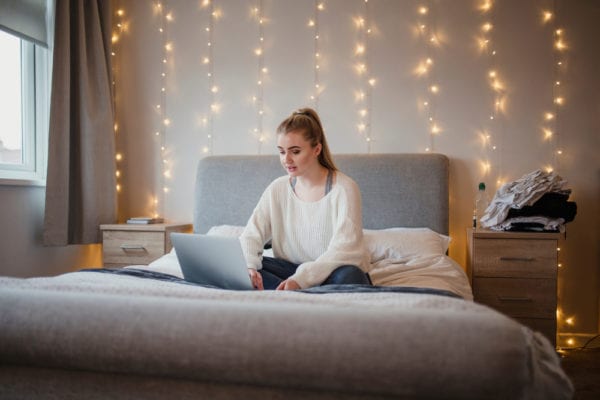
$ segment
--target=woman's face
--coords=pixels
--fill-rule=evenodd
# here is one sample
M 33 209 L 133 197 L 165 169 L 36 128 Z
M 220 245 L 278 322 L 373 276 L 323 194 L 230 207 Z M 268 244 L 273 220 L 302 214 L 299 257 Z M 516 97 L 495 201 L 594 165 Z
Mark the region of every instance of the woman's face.
M 280 156 L 280 160 L 282 165 L 288 174 L 293 177 L 301 176 L 308 171 L 320 165 L 318 159 L 322 147 L 321 143 L 312 148 L 310 142 L 305 139 L 301 131 L 292 131 L 287 133 L 278 134 L 277 141 L 277 146 Z

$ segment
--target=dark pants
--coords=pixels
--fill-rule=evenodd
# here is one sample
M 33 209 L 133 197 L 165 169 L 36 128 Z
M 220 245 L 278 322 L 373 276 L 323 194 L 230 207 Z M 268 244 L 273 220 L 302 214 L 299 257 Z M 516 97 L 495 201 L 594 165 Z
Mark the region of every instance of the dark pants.
M 281 282 L 294 274 L 299 265 L 284 260 L 268 257 L 263 257 L 262 267 L 259 271 L 262 277 L 264 289 L 275 289 Z M 371 284 L 369 277 L 359 268 L 353 265 L 342 265 L 334 270 L 329 276 L 321 285 L 334 284 Z

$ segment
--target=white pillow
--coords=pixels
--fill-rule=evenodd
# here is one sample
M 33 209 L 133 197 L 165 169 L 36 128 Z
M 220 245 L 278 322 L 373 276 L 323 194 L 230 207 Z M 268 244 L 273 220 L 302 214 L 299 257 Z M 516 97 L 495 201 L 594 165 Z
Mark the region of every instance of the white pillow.
M 365 243 L 370 255 L 372 262 L 384 259 L 399 259 L 412 256 L 433 255 L 443 255 L 447 252 L 450 240 L 448 236 L 440 234 L 428 228 L 392 228 L 381 230 L 363 230 Z
M 237 237 L 241 236 L 245 228 L 244 226 L 224 225 L 215 226 L 211 227 L 207 233 L 207 235 Z
M 382 259 L 399 259 L 407 257 L 427 255 L 443 255 L 447 252 L 450 240 L 448 236 L 440 234 L 428 228 L 392 228 L 381 230 L 368 230 L 366 228 L 363 232 L 366 247 L 370 254 L 371 263 Z M 227 225 L 212 226 L 206 235 L 213 235 L 235 237 L 239 237 L 242 233 L 245 227 L 241 226 Z

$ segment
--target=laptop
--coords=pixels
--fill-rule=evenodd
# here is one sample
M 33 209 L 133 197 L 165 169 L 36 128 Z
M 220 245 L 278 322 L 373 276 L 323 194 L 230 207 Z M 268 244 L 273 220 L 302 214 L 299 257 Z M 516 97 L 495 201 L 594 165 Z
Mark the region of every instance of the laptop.
M 173 245 L 185 280 L 199 284 L 215 286 L 223 289 L 246 290 L 253 290 L 254 288 L 248 273 L 246 261 L 238 238 L 230 237 L 172 232 L 170 236 Z

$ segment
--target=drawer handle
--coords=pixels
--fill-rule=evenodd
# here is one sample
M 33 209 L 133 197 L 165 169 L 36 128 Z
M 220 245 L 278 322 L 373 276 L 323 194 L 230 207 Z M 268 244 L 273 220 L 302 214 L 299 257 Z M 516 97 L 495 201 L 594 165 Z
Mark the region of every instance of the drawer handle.
M 498 296 L 499 301 L 504 302 L 532 302 L 533 300 L 532 298 L 528 297 L 518 297 L 502 296 Z
M 500 257 L 500 260 L 503 261 L 510 261 L 514 262 L 515 261 L 530 262 L 535 261 L 535 258 L 531 257 Z
M 126 251 L 129 250 L 146 250 L 145 246 L 142 244 L 121 244 L 120 247 L 121 249 Z

